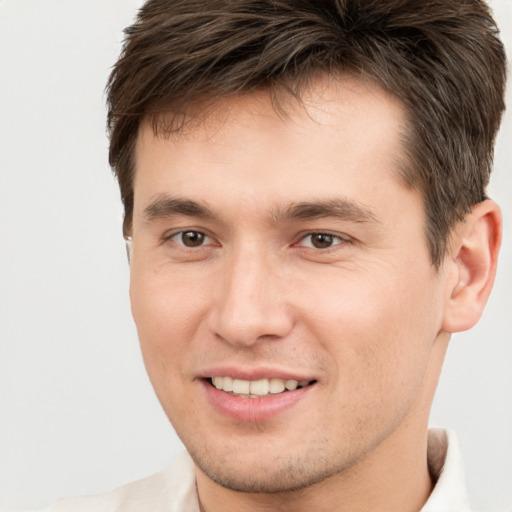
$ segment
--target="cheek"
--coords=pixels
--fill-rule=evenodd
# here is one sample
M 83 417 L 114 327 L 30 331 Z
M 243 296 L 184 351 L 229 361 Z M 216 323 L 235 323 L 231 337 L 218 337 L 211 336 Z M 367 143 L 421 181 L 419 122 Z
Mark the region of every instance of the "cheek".
M 142 352 L 148 373 L 152 380 L 174 380 L 186 367 L 186 358 L 192 348 L 193 341 L 205 309 L 205 301 L 197 284 L 198 280 L 181 279 L 178 273 L 173 274 L 151 270 L 139 269 L 135 264 L 131 272 L 130 294 L 132 313 L 137 329 Z
M 434 297 L 437 292 L 435 282 L 431 277 L 429 268 L 406 273 L 394 268 L 387 268 L 380 264 L 379 271 L 372 272 L 370 265 L 364 271 L 348 273 L 337 278 L 317 280 L 314 288 L 310 287 L 307 295 L 309 303 L 302 306 L 307 328 L 315 339 L 319 340 L 323 348 L 330 356 L 337 377 L 343 386 L 350 386 L 352 395 L 380 396 L 387 392 L 401 393 L 402 387 L 418 385 L 425 371 L 432 346 L 437 334 L 441 318 L 439 303 Z
M 188 282 L 168 274 L 142 270 L 133 265 L 131 274 L 130 295 L 133 316 L 137 329 L 143 358 L 147 373 L 157 396 L 172 425 L 181 418 L 189 417 L 190 411 L 195 409 L 194 394 L 189 392 L 194 380 L 189 372 L 191 356 L 195 350 L 194 345 L 197 340 L 196 334 L 202 314 L 201 296 L 194 282 Z
M 156 334 L 161 333 L 164 337 L 172 333 L 178 334 L 184 330 L 191 327 L 191 320 L 201 306 L 201 288 L 199 275 L 195 278 L 188 278 L 178 270 L 170 271 L 164 267 L 157 268 L 140 266 L 134 261 L 131 268 L 130 285 L 130 295 L 133 317 L 138 328 Z

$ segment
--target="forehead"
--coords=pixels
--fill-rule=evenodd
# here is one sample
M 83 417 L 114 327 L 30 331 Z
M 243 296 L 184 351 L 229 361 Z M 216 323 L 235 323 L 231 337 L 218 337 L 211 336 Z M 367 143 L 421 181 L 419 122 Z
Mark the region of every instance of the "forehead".
M 139 132 L 139 139 L 151 127 L 154 135 L 178 141 L 194 139 L 201 132 L 206 133 L 210 140 L 226 125 L 247 120 L 254 126 L 260 125 L 265 119 L 269 121 L 280 118 L 284 126 L 291 119 L 296 126 L 308 127 L 307 121 L 312 121 L 319 126 L 334 126 L 342 117 L 349 118 L 354 122 L 358 118 L 363 124 L 371 111 L 381 123 L 406 125 L 406 112 L 400 100 L 370 79 L 358 78 L 352 75 L 335 75 L 319 74 L 311 79 L 306 86 L 296 93 L 282 84 L 270 89 L 263 88 L 230 96 L 210 99 L 200 99 L 178 111 L 163 109 L 159 112 L 143 119 Z
M 349 77 L 338 79 L 322 77 L 313 82 L 302 96 L 300 104 L 290 99 L 277 110 L 267 90 L 222 99 L 202 110 L 198 107 L 177 132 L 155 131 L 148 119 L 142 124 L 137 142 L 134 186 L 136 209 L 160 193 L 170 193 L 187 197 L 215 198 L 217 193 L 227 197 L 232 193 L 249 202 L 269 200 L 276 202 L 307 201 L 320 195 L 323 200 L 331 187 L 335 195 L 357 194 L 357 188 L 377 187 L 383 175 L 399 184 L 402 154 L 402 135 L 406 128 L 406 116 L 400 101 L 376 85 Z M 334 191 L 334 185 L 344 179 L 344 186 Z

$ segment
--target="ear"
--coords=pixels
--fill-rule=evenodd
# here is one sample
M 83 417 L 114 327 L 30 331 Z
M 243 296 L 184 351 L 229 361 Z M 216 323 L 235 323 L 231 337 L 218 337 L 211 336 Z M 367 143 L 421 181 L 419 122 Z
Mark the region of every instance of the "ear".
M 454 231 L 447 263 L 453 270 L 454 279 L 449 279 L 448 295 L 443 322 L 443 329 L 451 333 L 463 331 L 471 328 L 477 323 L 482 313 L 493 286 L 497 265 L 498 254 L 501 241 L 502 225 L 501 213 L 497 204 L 490 200 L 486 200 L 473 207 L 471 213 L 458 225 Z

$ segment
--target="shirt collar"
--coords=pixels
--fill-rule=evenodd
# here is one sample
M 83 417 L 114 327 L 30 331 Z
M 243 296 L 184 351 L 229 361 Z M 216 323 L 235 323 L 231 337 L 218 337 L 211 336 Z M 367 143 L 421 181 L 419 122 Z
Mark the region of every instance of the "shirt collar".
M 436 429 L 429 429 L 427 459 L 432 478 L 435 483 L 434 489 L 421 512 L 450 512 L 454 511 L 461 512 L 471 512 L 465 481 L 463 463 L 458 441 L 454 432 L 450 430 Z

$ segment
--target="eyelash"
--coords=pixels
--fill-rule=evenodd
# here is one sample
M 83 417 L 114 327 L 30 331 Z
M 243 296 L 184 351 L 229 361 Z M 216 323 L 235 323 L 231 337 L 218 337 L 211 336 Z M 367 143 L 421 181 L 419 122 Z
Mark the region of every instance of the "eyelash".
M 187 249 L 193 250 L 197 248 L 204 247 L 206 244 L 203 242 L 209 240 L 213 241 L 212 237 L 202 231 L 192 229 L 188 229 L 165 235 L 161 238 L 163 242 L 172 241 L 177 244 Z M 202 243 L 198 245 L 187 246 L 183 241 L 183 235 L 190 234 L 199 235 L 199 237 L 203 237 Z M 176 238 L 181 236 L 181 241 L 176 240 Z
M 319 251 L 327 251 L 336 247 L 343 244 L 350 243 L 350 239 L 345 237 L 328 232 L 324 231 L 316 231 L 307 233 L 301 236 L 296 244 L 296 246 Z M 315 247 L 311 241 L 313 236 L 324 236 L 330 239 L 331 244 L 326 247 Z M 306 246 L 303 242 L 309 238 L 310 240 L 310 244 Z
M 326 251 L 342 244 L 350 243 L 350 240 L 339 235 L 323 231 L 319 231 L 315 232 L 310 232 L 302 235 L 294 245 L 294 246 L 321 251 Z M 163 242 L 172 241 L 185 248 L 192 250 L 203 247 L 210 244 L 204 243 L 209 240 L 213 241 L 212 237 L 202 231 L 191 229 L 187 230 L 184 230 L 167 235 L 164 235 Z M 186 234 L 197 236 L 201 239 L 198 245 L 187 245 L 183 242 L 183 238 Z M 315 247 L 311 239 L 316 236 L 322 236 L 327 238 L 327 247 Z M 307 244 L 304 243 L 309 238 L 311 243 Z M 176 240 L 177 237 L 181 237 L 181 240 Z

